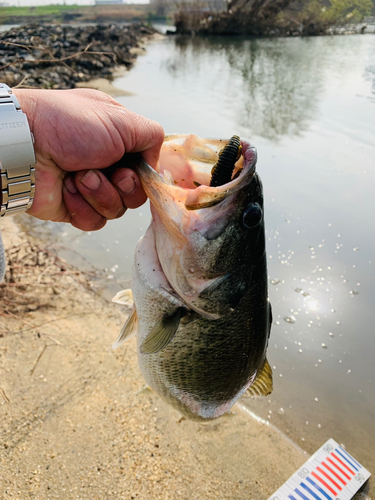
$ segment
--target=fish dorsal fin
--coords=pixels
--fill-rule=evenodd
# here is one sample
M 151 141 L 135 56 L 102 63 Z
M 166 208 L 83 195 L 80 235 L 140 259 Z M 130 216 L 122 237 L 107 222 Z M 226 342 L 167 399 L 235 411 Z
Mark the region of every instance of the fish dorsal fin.
M 133 299 L 132 290 L 130 289 L 126 289 L 118 292 L 116 294 L 113 298 L 112 301 L 113 302 L 124 305 L 131 306 L 133 303 Z
M 180 307 L 171 314 L 163 316 L 161 320 L 157 322 L 151 331 L 146 337 L 140 347 L 141 354 L 153 354 L 158 352 L 165 348 L 172 340 L 179 326 L 181 318 L 187 313 L 184 308 Z
M 274 387 L 273 386 L 272 369 L 266 359 L 264 364 L 262 368 L 258 373 L 256 378 L 253 384 L 249 387 L 245 393 L 245 397 L 257 398 L 257 397 L 270 395 Z
M 123 344 L 127 340 L 137 333 L 138 327 L 138 319 L 137 312 L 135 306 L 133 306 L 133 309 L 122 329 L 119 336 L 116 341 L 112 346 L 113 349 L 115 349 Z

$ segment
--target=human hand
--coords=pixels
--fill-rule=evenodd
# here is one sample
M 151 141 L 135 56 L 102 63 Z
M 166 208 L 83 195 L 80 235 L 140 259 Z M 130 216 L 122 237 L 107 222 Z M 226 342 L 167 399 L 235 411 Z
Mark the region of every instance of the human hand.
M 151 166 L 156 167 L 160 148 L 164 138 L 164 132 L 160 125 L 128 110 L 119 103 L 104 93 L 86 89 L 62 90 L 33 90 L 15 89 L 14 93 L 19 101 L 23 111 L 27 116 L 35 140 L 36 170 L 36 190 L 33 204 L 28 213 L 40 219 L 71 223 L 75 227 L 87 231 L 100 229 L 105 225 L 107 220 L 118 218 L 129 208 L 135 208 L 146 202 L 146 197 L 137 174 L 132 170 L 120 167 L 114 170 L 108 179 L 101 170 L 111 166 L 120 160 L 125 153 L 140 152 L 144 158 Z

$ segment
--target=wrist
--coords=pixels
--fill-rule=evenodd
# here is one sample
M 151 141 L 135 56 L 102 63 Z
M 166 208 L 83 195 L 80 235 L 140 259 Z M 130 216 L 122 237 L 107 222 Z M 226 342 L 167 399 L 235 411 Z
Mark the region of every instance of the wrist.
M 12 89 L 13 94 L 15 95 L 20 105 L 21 109 L 25 114 L 27 118 L 29 124 L 30 130 L 33 134 L 35 140 L 35 120 L 34 118 L 36 113 L 37 103 L 37 91 L 30 89 Z
M 29 210 L 33 201 L 35 190 L 35 157 L 33 145 L 33 141 L 26 115 L 21 108 L 17 97 L 6 84 L 0 84 L 0 127 L 1 131 L 0 138 L 0 148 L 1 198 L 1 203 L 0 216 L 7 215 L 15 212 Z

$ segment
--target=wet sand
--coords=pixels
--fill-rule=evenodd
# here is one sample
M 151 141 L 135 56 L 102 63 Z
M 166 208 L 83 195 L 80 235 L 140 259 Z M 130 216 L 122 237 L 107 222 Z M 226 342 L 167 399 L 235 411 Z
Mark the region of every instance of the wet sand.
M 180 420 L 180 415 L 152 393 L 136 394 L 144 385 L 137 363 L 134 338 L 115 352 L 111 347 L 126 317 L 121 308 L 105 301 L 82 277 L 82 273 L 74 274 L 60 286 L 58 274 L 53 277 L 53 289 L 47 301 L 38 309 L 8 316 L 2 304 L 0 323 L 0 412 L 2 424 L 0 430 L 1 498 L 70 499 L 231 499 L 266 500 L 308 457 L 272 427 L 252 418 L 236 404 L 233 416 L 202 424 Z M 2 233 L 6 249 L 27 239 L 11 217 L 2 221 Z M 43 282 L 36 274 L 36 281 Z

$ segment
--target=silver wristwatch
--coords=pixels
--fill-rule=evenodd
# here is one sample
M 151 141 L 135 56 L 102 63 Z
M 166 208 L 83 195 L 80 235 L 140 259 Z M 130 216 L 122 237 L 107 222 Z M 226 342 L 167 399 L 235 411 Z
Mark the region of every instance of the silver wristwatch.
M 1 188 L 2 194 L 0 216 L 11 214 L 15 212 L 28 210 L 31 206 L 34 198 L 35 190 L 35 157 L 33 143 L 33 137 L 31 133 L 26 115 L 22 111 L 16 97 L 8 86 L 0 83 L 0 162 Z

